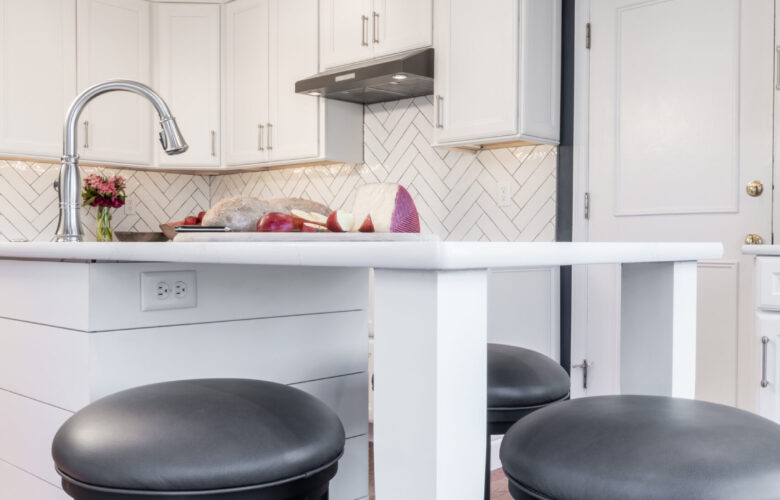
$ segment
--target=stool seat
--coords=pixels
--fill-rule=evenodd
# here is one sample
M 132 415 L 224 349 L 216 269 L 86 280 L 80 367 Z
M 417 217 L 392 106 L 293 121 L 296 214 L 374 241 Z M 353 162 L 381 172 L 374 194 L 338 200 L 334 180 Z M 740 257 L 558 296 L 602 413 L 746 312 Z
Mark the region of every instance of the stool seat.
M 504 420 L 513 422 L 519 419 L 511 413 L 549 404 L 567 398 L 570 390 L 570 382 L 568 374 L 557 362 L 535 351 L 513 346 L 490 343 L 488 347 L 488 385 L 487 392 L 489 421 Z M 509 414 L 503 416 L 502 412 Z
M 338 416 L 321 401 L 295 388 L 264 381 L 236 379 L 204 379 L 168 382 L 134 388 L 107 396 L 87 406 L 66 421 L 54 437 L 52 453 L 67 492 L 69 484 L 86 489 L 131 491 L 140 496 L 169 492 L 250 489 L 300 480 L 324 470 L 332 470 L 325 483 L 333 476 L 344 448 L 345 434 Z
M 578 499 L 582 500 L 641 499 L 759 499 L 780 498 L 780 425 L 753 414 L 725 406 L 690 400 L 650 396 L 602 396 L 566 401 L 537 411 L 516 423 L 503 438 L 500 455 L 504 470 L 510 481 L 510 491 L 516 499 Z

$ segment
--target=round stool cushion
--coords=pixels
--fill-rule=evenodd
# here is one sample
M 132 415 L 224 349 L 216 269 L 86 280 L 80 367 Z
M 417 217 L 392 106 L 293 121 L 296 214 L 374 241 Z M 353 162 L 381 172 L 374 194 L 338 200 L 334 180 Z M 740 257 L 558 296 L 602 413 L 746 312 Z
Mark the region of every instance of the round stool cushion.
M 545 405 L 566 398 L 570 390 L 570 383 L 568 374 L 557 362 L 535 351 L 513 346 L 490 343 L 488 347 L 488 410 L 510 410 Z
M 516 423 L 504 437 L 499 454 L 515 498 L 599 500 L 626 499 L 759 499 L 780 498 L 780 426 L 766 419 L 731 407 L 683 399 L 649 396 L 602 396 L 566 401 L 537 411 Z
M 63 479 L 100 487 L 125 490 L 151 490 L 159 492 L 227 489 L 295 480 L 336 463 L 344 450 L 345 434 L 338 416 L 319 400 L 303 391 L 283 385 L 264 381 L 237 379 L 205 379 L 161 383 L 134 388 L 107 396 L 85 407 L 65 422 L 54 438 L 52 451 L 55 464 Z

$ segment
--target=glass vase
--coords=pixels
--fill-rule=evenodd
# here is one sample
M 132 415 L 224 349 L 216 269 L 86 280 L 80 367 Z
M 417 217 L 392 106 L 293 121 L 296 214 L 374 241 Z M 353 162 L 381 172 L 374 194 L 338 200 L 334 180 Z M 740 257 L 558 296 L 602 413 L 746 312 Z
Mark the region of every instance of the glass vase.
M 96 240 L 99 242 L 109 242 L 113 241 L 113 232 L 111 228 L 111 220 L 110 207 L 98 207 L 97 220 Z

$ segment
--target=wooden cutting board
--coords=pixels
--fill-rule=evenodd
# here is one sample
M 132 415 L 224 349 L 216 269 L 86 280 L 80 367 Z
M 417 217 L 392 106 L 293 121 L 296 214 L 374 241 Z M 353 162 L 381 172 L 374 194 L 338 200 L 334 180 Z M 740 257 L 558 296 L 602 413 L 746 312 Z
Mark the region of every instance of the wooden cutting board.
M 217 232 L 211 233 L 207 232 L 199 233 L 178 233 L 173 241 L 178 242 L 341 242 L 345 241 L 368 242 L 405 242 L 438 241 L 439 237 L 434 234 L 406 233 L 339 233 L 327 232 L 315 233 L 293 232 Z

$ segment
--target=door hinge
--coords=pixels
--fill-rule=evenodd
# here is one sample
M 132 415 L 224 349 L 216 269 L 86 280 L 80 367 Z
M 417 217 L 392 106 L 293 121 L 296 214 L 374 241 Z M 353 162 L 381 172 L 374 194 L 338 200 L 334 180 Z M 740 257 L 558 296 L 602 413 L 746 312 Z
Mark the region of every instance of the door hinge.
M 589 219 L 590 213 L 590 194 L 591 193 L 587 192 L 584 195 L 584 206 L 583 204 L 584 212 L 584 217 L 585 219 Z
M 590 23 L 586 23 L 585 32 L 585 48 L 590 50 L 591 46 L 591 25 Z

